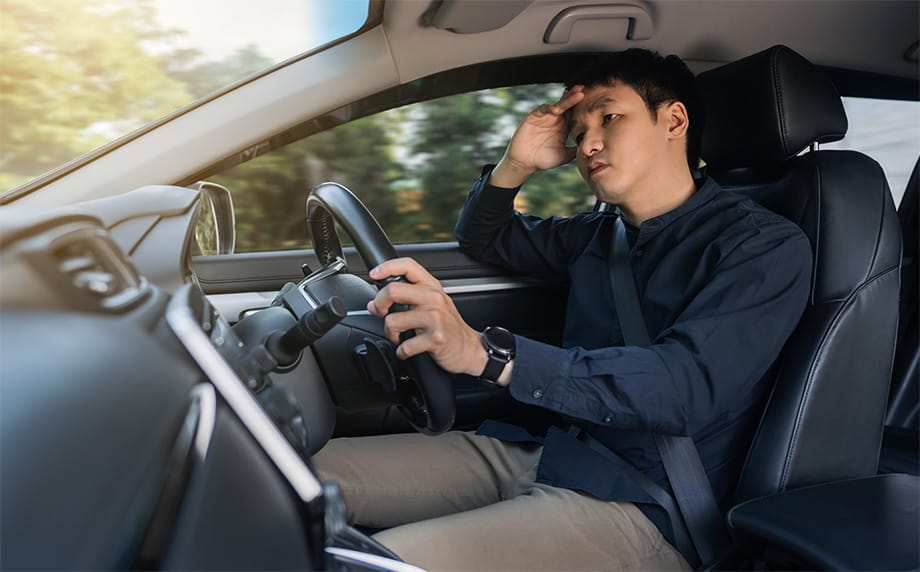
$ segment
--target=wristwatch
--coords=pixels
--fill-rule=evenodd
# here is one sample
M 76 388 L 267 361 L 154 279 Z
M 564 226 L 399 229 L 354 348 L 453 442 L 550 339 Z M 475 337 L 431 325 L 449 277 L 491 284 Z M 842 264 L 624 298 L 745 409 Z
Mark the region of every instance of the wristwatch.
M 489 326 L 482 333 L 482 343 L 488 354 L 488 361 L 484 370 L 479 379 L 487 383 L 496 384 L 505 367 L 515 356 L 515 339 L 513 334 L 504 328 Z

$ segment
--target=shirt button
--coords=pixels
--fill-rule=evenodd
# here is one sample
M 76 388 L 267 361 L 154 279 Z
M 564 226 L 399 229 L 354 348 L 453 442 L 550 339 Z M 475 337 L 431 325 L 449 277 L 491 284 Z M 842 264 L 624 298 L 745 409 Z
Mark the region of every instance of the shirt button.
M 613 417 L 611 415 L 607 415 L 603 417 L 603 422 L 607 424 L 611 423 L 613 421 Z
M 543 390 L 540 388 L 535 388 L 532 393 L 532 397 L 537 399 L 542 398 L 543 394 Z

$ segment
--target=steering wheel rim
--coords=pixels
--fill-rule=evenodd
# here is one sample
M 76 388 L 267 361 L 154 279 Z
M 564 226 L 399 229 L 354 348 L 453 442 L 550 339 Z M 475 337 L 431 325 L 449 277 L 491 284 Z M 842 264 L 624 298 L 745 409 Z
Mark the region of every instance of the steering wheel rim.
M 335 228 L 336 222 L 353 241 L 368 270 L 388 260 L 397 257 L 396 250 L 376 220 L 361 201 L 346 187 L 337 183 L 327 182 L 317 186 L 307 198 L 307 220 L 313 239 L 315 252 L 321 264 L 325 266 L 338 259 L 344 261 L 344 255 Z M 419 392 L 420 401 L 409 396 L 400 408 L 414 427 L 422 433 L 437 434 L 448 430 L 453 424 L 455 416 L 455 397 L 451 376 L 437 365 L 427 352 L 407 359 L 406 364 Z

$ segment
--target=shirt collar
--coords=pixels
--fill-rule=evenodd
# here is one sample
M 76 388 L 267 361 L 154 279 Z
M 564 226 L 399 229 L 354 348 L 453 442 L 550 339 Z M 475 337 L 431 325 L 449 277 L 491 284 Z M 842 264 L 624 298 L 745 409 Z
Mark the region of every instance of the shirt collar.
M 639 226 L 635 244 L 637 246 L 649 241 L 657 234 L 679 218 L 686 214 L 695 210 L 712 199 L 721 189 L 717 183 L 709 177 L 697 181 L 697 190 L 691 195 L 689 199 L 674 209 L 645 221 Z M 624 218 L 624 222 L 629 230 L 635 229 Z

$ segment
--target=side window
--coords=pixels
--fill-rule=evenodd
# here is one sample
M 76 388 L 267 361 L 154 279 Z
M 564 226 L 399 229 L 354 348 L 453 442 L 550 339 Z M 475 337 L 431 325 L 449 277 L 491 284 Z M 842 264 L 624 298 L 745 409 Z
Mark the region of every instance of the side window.
M 413 104 L 372 115 L 315 134 L 209 178 L 231 190 L 236 214 L 236 252 L 246 252 L 311 248 L 305 217 L 305 199 L 310 190 L 321 182 L 336 181 L 351 189 L 375 216 L 394 244 L 454 241 L 453 228 L 468 191 L 483 164 L 498 162 L 519 121 L 535 106 L 559 97 L 560 86 L 539 84 L 477 91 Z M 517 197 L 516 209 L 541 216 L 564 216 L 592 208 L 595 200 L 574 167 L 570 165 L 533 176 Z
M 822 145 L 822 149 L 853 149 L 865 153 L 880 163 L 886 173 L 895 204 L 899 205 L 912 170 L 920 152 L 920 102 L 846 97 L 842 97 L 849 122 L 848 132 L 845 138 L 838 142 Z

